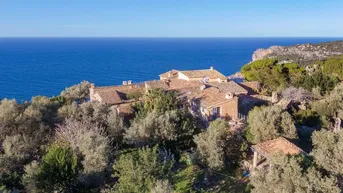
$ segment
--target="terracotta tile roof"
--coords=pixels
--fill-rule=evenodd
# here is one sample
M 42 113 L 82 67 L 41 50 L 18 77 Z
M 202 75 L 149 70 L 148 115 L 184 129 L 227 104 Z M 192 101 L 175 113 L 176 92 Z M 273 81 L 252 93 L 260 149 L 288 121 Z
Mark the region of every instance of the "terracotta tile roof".
M 135 93 L 142 93 L 142 95 L 145 91 L 145 89 L 144 84 L 134 84 L 130 85 L 125 85 L 111 86 L 97 87 L 93 88 L 94 95 L 99 95 L 99 96 L 102 100 L 103 103 L 112 104 L 117 104 L 125 102 L 127 99 L 126 95 L 128 94 Z
M 166 90 L 169 89 L 169 84 L 168 86 L 167 81 L 163 80 L 153 80 L 151 81 L 146 81 L 145 84 L 148 89 L 162 89 Z
M 118 104 L 122 102 L 122 100 L 117 91 L 116 90 L 106 89 L 107 90 L 103 90 L 97 91 L 97 93 L 102 100 L 100 101 L 107 104 Z
M 225 93 L 229 92 L 233 93 L 237 95 L 242 94 L 248 94 L 248 91 L 238 84 L 233 81 L 228 81 L 230 82 L 216 82 L 208 83 L 210 86 L 218 88 L 220 91 Z
M 214 87 L 210 87 L 203 90 L 200 90 L 200 88 L 195 89 L 192 91 L 185 92 L 184 95 L 193 100 L 201 104 L 201 106 L 205 107 L 206 108 L 211 108 L 224 103 L 234 100 L 234 98 L 230 99 L 225 98 L 225 93 L 218 91 L 220 90 Z
M 215 69 L 211 70 L 212 69 L 209 69 L 205 70 L 193 70 L 181 71 L 179 72 L 190 78 L 197 78 L 210 77 L 208 78 L 213 79 L 220 78 L 222 80 L 227 80 L 227 77 L 222 74 L 216 70 Z
M 173 79 L 178 78 L 178 72 L 180 71 L 176 70 L 172 69 L 174 70 L 171 70 L 169 71 L 159 75 L 161 77 L 167 79 Z
M 129 115 L 129 114 L 133 114 L 134 112 L 133 107 L 132 109 L 131 103 L 127 103 L 129 104 L 121 104 L 117 106 L 117 109 L 120 114 Z
M 115 90 L 119 91 L 131 89 L 137 87 L 139 87 L 139 85 L 133 84 L 129 85 L 123 85 L 107 86 L 95 87 L 94 90 L 94 92 L 108 90 Z
M 250 82 L 245 82 L 237 83 L 241 86 L 248 91 L 248 94 L 256 94 L 260 89 L 260 83 L 257 81 L 248 81 Z
M 260 143 L 261 144 L 253 145 L 252 147 L 253 151 L 254 151 L 264 156 L 264 157 L 268 157 L 271 155 L 272 155 L 276 154 L 280 152 L 286 155 L 293 155 L 302 153 L 306 153 L 303 150 L 283 137 L 278 137 L 278 138 Z
M 199 81 L 189 81 L 178 79 L 173 79 L 168 81 L 169 89 L 170 90 L 181 90 L 191 88 L 198 88 L 203 84 Z
M 158 89 L 171 90 L 175 90 L 179 91 L 185 89 L 197 87 L 198 88 L 202 83 L 199 81 L 188 81 L 180 79 L 172 79 L 168 80 L 160 80 L 146 81 L 145 83 L 148 89 Z

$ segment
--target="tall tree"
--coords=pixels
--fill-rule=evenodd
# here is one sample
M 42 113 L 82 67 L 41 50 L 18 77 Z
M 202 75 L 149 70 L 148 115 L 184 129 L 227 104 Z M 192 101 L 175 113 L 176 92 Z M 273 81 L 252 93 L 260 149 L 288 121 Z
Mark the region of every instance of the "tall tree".
M 90 82 L 86 81 L 85 81 L 80 82 L 80 83 L 67 88 L 63 91 L 62 91 L 60 95 L 64 97 L 68 100 L 78 100 L 83 101 L 87 99 L 85 98 L 89 98 L 89 94 Z
M 145 117 L 137 117 L 133 122 L 131 126 L 127 131 L 125 135 L 125 138 L 128 143 L 137 145 L 141 146 L 155 144 L 159 144 L 163 145 L 168 146 L 173 149 L 186 149 L 192 147 L 192 141 L 193 135 L 198 132 L 197 127 L 197 120 L 189 112 L 182 110 L 175 110 L 171 111 L 160 112 L 156 111 L 148 112 Z
M 115 186 L 105 191 L 108 192 L 112 192 L 125 193 L 129 192 L 134 193 L 150 193 L 153 188 L 157 185 L 157 180 L 165 180 L 169 178 L 171 173 L 171 169 L 174 164 L 174 159 L 165 157 L 160 155 L 159 150 L 157 146 L 151 148 L 146 148 L 135 150 L 122 154 L 113 166 L 115 173 L 113 176 L 119 178 L 118 183 L 114 185 Z
M 343 157 L 343 131 L 336 133 L 322 129 L 321 131 L 315 131 L 312 136 L 313 147 L 312 154 L 316 163 L 317 164 L 326 170 L 334 174 L 339 175 L 343 175 L 343 161 L 342 163 Z
M 212 169 L 220 169 L 226 166 L 237 164 L 240 159 L 245 156 L 245 152 L 246 145 L 242 137 L 237 133 L 231 132 L 227 123 L 225 120 L 217 119 L 211 123 L 207 130 L 201 133 L 194 137 L 194 142 L 196 143 L 198 152 L 202 161 Z
M 160 113 L 166 111 L 177 110 L 180 103 L 175 92 L 167 92 L 161 89 L 151 89 L 153 90 L 148 90 L 148 93 L 143 96 L 143 102 L 139 102 L 134 105 L 135 108 L 137 112 L 137 116 L 140 117 L 144 117 L 149 112 L 156 111 Z
M 249 131 L 252 136 L 252 142 L 257 143 L 276 138 L 279 136 L 282 136 L 293 139 L 298 137 L 295 125 L 294 126 L 294 121 L 291 116 L 287 111 L 283 111 L 281 107 L 277 106 L 271 106 L 267 107 L 256 107 L 251 111 L 249 112 L 248 123 Z
M 104 174 L 105 169 L 108 167 L 110 154 L 110 142 L 108 138 L 104 132 L 104 128 L 100 127 L 93 123 L 88 120 L 79 121 L 70 118 L 65 120 L 65 123 L 60 125 L 56 128 L 56 135 L 57 141 L 70 143 L 74 151 L 80 153 L 83 157 L 82 163 L 84 168 L 83 173 L 82 173 L 85 178 L 86 185 L 91 184 L 96 184 L 96 179 L 103 182 L 102 178 Z
M 256 170 L 251 174 L 250 179 L 251 184 L 253 187 L 251 192 L 254 193 L 266 193 L 264 192 L 273 193 L 286 192 L 301 193 L 306 192 L 321 193 L 328 192 L 332 193 L 336 192 L 340 192 L 337 182 L 336 178 L 330 176 L 326 176 L 322 174 L 316 169 L 308 158 L 301 156 L 285 157 L 287 156 L 278 155 L 271 159 L 269 163 L 273 165 L 265 170 Z
M 71 192 L 72 188 L 75 184 L 77 180 L 78 175 L 82 170 L 82 165 L 79 161 L 78 157 L 73 152 L 72 148 L 64 145 L 54 145 L 49 149 L 47 153 L 43 158 L 41 163 L 40 163 L 36 178 L 37 182 L 38 189 L 44 190 L 46 192 L 51 192 L 55 191 L 62 192 Z

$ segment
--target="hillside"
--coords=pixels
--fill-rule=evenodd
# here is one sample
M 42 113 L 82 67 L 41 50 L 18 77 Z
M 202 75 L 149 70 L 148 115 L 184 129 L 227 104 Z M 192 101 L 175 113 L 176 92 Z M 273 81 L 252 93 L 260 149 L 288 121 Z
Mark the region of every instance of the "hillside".
M 276 58 L 279 60 L 291 60 L 299 64 L 310 64 L 316 61 L 325 59 L 330 56 L 340 55 L 343 54 L 343 41 L 336 41 L 332 42 L 328 42 L 317 44 L 300 44 L 293 46 L 272 46 L 266 49 L 258 49 L 253 53 L 252 58 L 253 61 L 259 60 L 265 58 Z

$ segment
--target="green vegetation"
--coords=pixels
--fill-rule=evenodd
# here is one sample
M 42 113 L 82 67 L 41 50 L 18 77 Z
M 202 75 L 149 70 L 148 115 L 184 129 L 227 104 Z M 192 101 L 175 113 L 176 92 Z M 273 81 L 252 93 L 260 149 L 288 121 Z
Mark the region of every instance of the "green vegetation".
M 77 155 L 74 155 L 72 148 L 64 145 L 55 145 L 48 149 L 47 154 L 43 158 L 41 162 L 38 167 L 35 175 L 30 177 L 35 179 L 36 187 L 37 185 L 37 190 L 44 192 L 51 192 L 55 191 L 62 192 L 72 192 L 73 187 L 77 181 L 77 177 L 82 170 L 82 166 Z M 28 176 L 25 177 L 28 178 Z
M 262 87 L 265 92 L 269 92 L 281 89 L 287 87 L 289 83 L 298 77 L 303 75 L 305 73 L 305 69 L 301 67 L 294 63 L 278 63 L 277 59 L 270 58 L 255 61 L 242 67 L 241 72 L 245 77 L 246 80 L 251 81 L 258 81 L 261 83 Z
M 343 152 L 343 146 L 342 148 L 343 138 L 343 132 L 335 133 L 331 131 L 321 130 L 323 131 L 318 131 L 314 132 L 312 139 L 313 139 L 313 144 L 314 146 L 312 154 L 316 158 L 315 161 L 317 165 L 318 165 L 329 172 L 330 172 L 338 176 L 342 176 L 343 172 L 343 165 L 341 157 Z
M 337 56 L 328 58 L 324 61 L 318 61 L 314 63 L 318 65 L 309 65 L 313 70 L 313 72 L 306 72 L 305 68 L 295 63 L 283 62 L 275 58 L 268 58 L 255 61 L 242 67 L 241 72 L 245 77 L 246 80 L 251 81 L 259 81 L 262 86 L 262 91 L 269 94 L 273 91 L 280 91 L 287 87 L 292 86 L 299 88 L 300 87 L 307 89 L 308 91 L 312 91 L 315 87 L 319 89 L 320 94 L 324 94 L 332 90 L 343 77 L 343 56 Z
M 156 146 L 152 148 L 144 148 L 125 153 L 121 155 L 113 166 L 114 172 L 115 170 L 114 177 L 119 177 L 118 183 L 115 184 L 113 188 L 108 189 L 106 192 L 117 192 L 124 193 L 128 192 L 137 193 L 149 193 L 155 186 L 159 180 L 169 179 L 171 175 L 171 169 L 174 164 L 174 159 L 172 155 L 166 156 Z
M 126 120 L 118 114 L 115 107 L 95 102 L 87 102 L 88 92 L 85 88 L 89 83 L 84 82 L 63 90 L 62 95 L 50 98 L 42 96 L 33 97 L 31 101 L 19 104 L 14 100 L 2 99 L 0 105 L 0 191 L 50 192 L 140 192 L 198 192 L 202 189 L 210 191 L 220 185 L 207 179 L 217 179 L 224 174 L 234 179 L 236 176 L 235 172 L 240 166 L 240 162 L 245 158 L 247 145 L 241 134 L 227 132 L 228 127 L 224 121 L 219 120 L 212 124 L 208 131 L 205 130 L 207 123 L 184 108 L 180 108 L 181 101 L 176 97 L 176 93 L 159 90 L 152 90 L 143 96 L 144 102 L 138 102 L 134 104 L 135 112 L 134 117 Z M 212 158 L 219 157 L 224 164 L 213 168 L 220 170 L 220 174 L 208 171 L 212 165 L 207 162 L 205 157 L 208 152 Z M 203 137 L 216 151 L 206 149 L 200 140 L 194 140 Z M 235 180 L 227 183 L 221 183 L 220 188 L 235 186 Z M 214 138 L 220 142 L 212 141 L 212 130 L 221 134 Z
M 281 98 L 291 101 L 290 106 L 273 105 L 256 107 L 249 112 L 247 123 L 239 133 L 229 126 L 227 121 L 219 119 L 208 123 L 198 115 L 188 111 L 174 92 L 166 92 L 162 90 L 151 90 L 142 96 L 132 93 L 127 99 L 143 99 L 133 101 L 134 114 L 130 117 L 122 117 L 114 106 L 88 101 L 90 83 L 85 81 L 77 85 L 67 88 L 58 96 L 50 98 L 42 96 L 33 97 L 32 100 L 19 104 L 14 100 L 4 99 L 0 101 L 0 192 L 11 192 L 15 191 L 30 192 L 121 192 L 173 193 L 230 192 L 337 192 L 343 191 L 342 148 L 343 135 L 339 128 L 333 129 L 338 117 L 343 119 L 343 84 L 338 83 L 342 76 L 342 57 L 334 57 L 321 62 L 319 67 L 312 72 L 306 72 L 305 68 L 293 63 L 282 63 L 275 59 L 266 59 L 254 62 L 243 67 L 242 71 L 247 80 L 256 80 L 261 82 L 264 93 L 269 94 L 274 91 L 281 93 Z M 284 137 L 304 148 L 310 154 L 293 156 L 275 155 L 266 160 L 274 164 L 268 169 L 254 171 L 254 175 L 246 176 L 251 161 L 250 145 L 276 138 L 280 136 Z
M 133 92 L 128 94 L 127 94 L 126 98 L 127 96 L 127 99 L 138 99 L 143 96 L 141 92 Z
M 244 158 L 247 145 L 242 137 L 236 133 L 230 131 L 227 122 L 219 119 L 212 122 L 211 123 L 207 130 L 195 136 L 194 140 L 197 146 L 198 153 L 200 158 L 202 162 L 210 168 L 214 169 L 233 168 Z
M 287 157 L 279 155 L 273 158 L 273 167 L 271 167 L 269 172 L 256 172 L 256 174 L 251 177 L 252 193 L 277 192 L 293 192 L 297 193 L 308 192 L 336 192 L 340 192 L 340 189 L 336 186 L 337 180 L 335 177 L 325 175 L 318 169 L 313 165 L 312 161 L 307 158 L 303 156 L 299 156 Z
M 287 111 L 283 111 L 280 106 L 271 106 L 269 107 L 255 107 L 249 114 L 248 122 L 250 139 L 252 143 L 257 143 L 262 142 L 268 140 L 274 139 L 280 136 L 283 136 L 290 139 L 294 139 L 298 138 L 296 129 L 293 118 L 291 116 Z
M 138 117 L 144 117 L 149 112 L 155 111 L 159 113 L 162 112 L 179 109 L 178 108 L 180 102 L 177 98 L 177 96 L 175 92 L 167 92 L 167 94 L 164 90 L 158 89 L 152 89 L 154 90 L 149 90 L 147 94 L 143 96 L 145 102 L 139 102 L 134 105 Z
M 320 126 L 321 124 L 320 116 L 315 112 L 310 109 L 305 110 L 301 110 L 300 108 L 300 110 L 293 112 L 293 116 L 295 120 L 295 121 L 298 125 L 305 126 L 313 127 Z
M 336 86 L 339 81 L 337 77 L 333 76 L 330 76 L 324 73 L 319 71 L 320 72 L 316 72 L 310 75 L 305 75 L 298 78 L 294 84 L 297 87 L 302 87 L 310 91 L 315 88 L 318 88 L 320 93 L 322 95 L 330 91 Z
M 343 56 L 333 56 L 335 57 L 330 57 L 328 58 L 320 64 L 323 66 L 323 72 L 326 74 L 331 74 L 336 76 L 340 79 L 343 79 Z

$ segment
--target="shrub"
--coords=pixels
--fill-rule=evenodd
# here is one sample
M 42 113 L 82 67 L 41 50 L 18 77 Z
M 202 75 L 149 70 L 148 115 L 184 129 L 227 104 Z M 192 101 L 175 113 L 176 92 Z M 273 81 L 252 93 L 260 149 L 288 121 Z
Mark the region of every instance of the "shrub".
M 294 126 L 294 121 L 291 116 L 288 112 L 284 111 L 278 106 L 271 106 L 269 107 L 256 107 L 251 111 L 249 113 L 248 119 L 249 131 L 253 137 L 253 143 L 257 143 L 276 138 L 279 136 L 284 136 L 288 138 L 292 138 L 293 139 L 298 137 L 295 125 Z
M 135 150 L 122 154 L 113 166 L 115 172 L 113 176 L 119 178 L 117 183 L 112 187 L 105 192 L 115 192 L 124 193 L 128 192 L 135 193 L 150 193 L 152 189 L 156 187 L 158 180 L 166 180 L 170 178 L 171 173 L 171 169 L 175 163 L 173 159 L 164 160 L 159 154 L 158 147 L 156 146 L 152 148 L 144 148 Z
M 55 145 L 48 149 L 47 154 L 43 158 L 41 163 L 40 163 L 36 178 L 37 180 L 37 187 L 42 190 L 46 192 L 58 191 L 59 192 L 70 192 L 72 187 L 75 185 L 78 176 L 82 170 L 82 165 L 79 161 L 79 159 L 73 152 L 72 148 L 64 145 Z
M 78 84 L 67 88 L 59 94 L 68 100 L 76 100 L 85 101 L 88 97 L 89 99 L 89 94 L 90 82 L 86 81 L 83 81 Z

